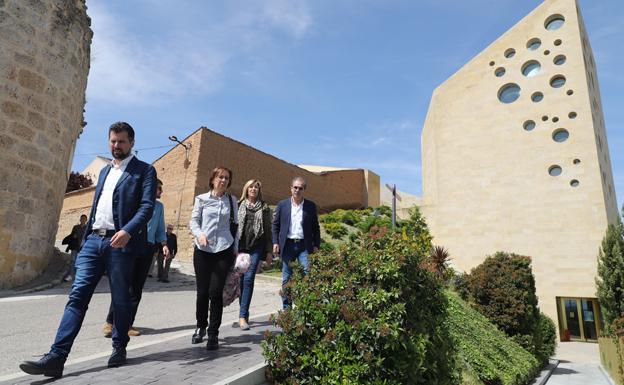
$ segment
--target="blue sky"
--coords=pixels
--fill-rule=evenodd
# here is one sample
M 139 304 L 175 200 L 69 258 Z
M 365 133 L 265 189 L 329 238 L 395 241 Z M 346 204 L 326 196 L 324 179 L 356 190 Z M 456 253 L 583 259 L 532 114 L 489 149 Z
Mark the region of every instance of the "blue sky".
M 82 170 L 96 154 L 109 155 L 106 143 L 107 126 L 118 119 L 130 122 L 137 131 L 138 157 L 152 162 L 169 148 L 168 135 L 184 138 L 202 125 L 292 163 L 369 168 L 381 176 L 384 183 L 396 183 L 399 189 L 421 196 L 420 137 L 432 90 L 542 2 L 537 0 L 375 0 L 248 0 L 244 1 L 86 0 L 94 34 L 85 119 L 88 123 L 78 142 L 72 170 Z M 624 156 L 620 150 L 624 145 L 624 102 L 622 65 L 624 41 L 624 0 L 579 0 L 597 65 L 616 191 L 620 208 L 624 192 Z

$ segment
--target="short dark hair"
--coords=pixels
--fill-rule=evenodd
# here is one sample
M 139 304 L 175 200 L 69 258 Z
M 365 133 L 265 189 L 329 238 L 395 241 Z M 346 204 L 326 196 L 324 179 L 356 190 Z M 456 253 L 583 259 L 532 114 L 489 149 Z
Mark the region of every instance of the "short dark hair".
M 85 218 L 88 218 L 86 214 L 82 214 L 80 217 L 81 220 L 83 217 Z
M 134 140 L 135 134 L 134 130 L 131 125 L 125 122 L 117 122 L 112 124 L 109 128 L 109 138 L 111 132 L 119 133 L 123 132 L 127 132 L 128 138 L 132 141 Z
M 156 182 L 157 180 L 157 185 L 163 186 L 163 182 L 159 179 L 157 177 Z
M 305 190 L 307 187 L 307 183 L 303 177 L 299 176 L 295 176 L 291 181 L 290 186 L 292 187 L 294 183 L 294 182 L 299 181 L 303 183 L 303 186 Z
M 218 166 L 213 169 L 212 174 L 209 181 L 210 185 L 210 189 L 214 188 L 213 184 L 213 180 L 217 177 L 219 173 L 224 171 L 229 173 L 229 179 L 227 187 L 228 188 L 231 186 L 233 175 L 232 171 L 228 168 L 222 166 Z

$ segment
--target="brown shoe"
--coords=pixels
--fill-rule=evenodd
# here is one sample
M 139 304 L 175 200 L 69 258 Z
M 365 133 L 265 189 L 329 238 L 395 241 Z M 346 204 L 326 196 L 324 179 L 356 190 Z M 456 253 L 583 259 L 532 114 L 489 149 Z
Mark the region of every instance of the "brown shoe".
M 135 328 L 131 326 L 128 331 L 128 336 L 133 337 L 139 336 L 141 335 L 140 331 Z
M 106 322 L 103 327 L 102 330 L 103 333 L 106 338 L 111 338 L 112 336 L 112 331 L 113 325 L 107 322 Z

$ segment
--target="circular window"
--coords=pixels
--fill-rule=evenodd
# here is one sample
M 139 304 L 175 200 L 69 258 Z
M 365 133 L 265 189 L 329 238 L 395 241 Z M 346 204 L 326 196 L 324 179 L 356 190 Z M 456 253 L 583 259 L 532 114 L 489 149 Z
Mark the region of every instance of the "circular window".
M 578 187 L 580 183 L 579 182 L 578 180 L 574 179 L 570 181 L 570 186 L 574 187 Z
M 575 165 L 581 163 L 580 159 L 576 158 L 578 159 L 574 159 L 573 161 L 573 165 L 574 163 Z
M 511 103 L 519 98 L 521 89 L 517 84 L 511 83 L 505 85 L 499 90 L 498 95 L 499 100 L 504 103 Z
M 562 44 L 562 40 L 560 39 L 556 39 L 553 44 L 556 46 L 560 46 Z
M 505 73 L 506 72 L 504 68 L 502 67 L 500 67 L 495 70 L 495 76 L 500 77 L 502 77 Z
M 495 64 L 494 60 L 493 62 L 492 60 L 489 64 L 490 66 L 494 66 Z
M 550 81 L 550 85 L 554 88 L 559 88 L 565 85 L 566 81 L 565 77 L 562 75 L 555 75 Z
M 538 74 L 540 70 L 541 66 L 539 62 L 535 61 L 528 61 L 523 65 L 521 70 L 523 75 L 527 77 L 532 77 Z
M 571 90 L 569 90 L 565 93 L 570 96 L 573 95 L 574 91 L 570 89 Z
M 575 119 L 577 117 L 577 113 L 573 111 L 569 113 L 568 116 L 571 119 Z
M 541 43 L 540 39 L 536 38 L 533 38 L 528 41 L 526 45 L 527 49 L 531 51 L 537 50 L 541 45 Z
M 531 120 L 528 120 L 524 122 L 523 126 L 524 130 L 529 131 L 533 130 L 536 126 L 535 122 Z
M 550 51 L 548 50 L 546 50 L 542 53 L 545 55 L 549 55 L 550 53 Z
M 569 137 L 569 133 L 566 129 L 560 128 L 553 132 L 552 137 L 554 141 L 560 143 L 566 141 Z
M 541 102 L 539 101 L 543 100 L 543 94 L 540 92 L 536 92 L 531 95 L 531 100 L 534 102 Z
M 561 175 L 562 171 L 562 169 L 560 166 L 556 165 L 553 165 L 549 167 L 548 171 L 549 175 L 553 176 L 553 177 Z
M 554 122 L 558 122 L 559 120 L 559 118 L 557 117 L 553 117 L 552 120 Z
M 515 54 L 515 50 L 512 48 L 505 50 L 504 56 L 507 58 L 512 58 Z
M 546 20 L 544 25 L 547 30 L 551 31 L 556 30 L 562 27 L 565 21 L 565 18 L 561 15 L 553 15 L 546 19 Z
M 545 115 L 541 117 L 542 121 L 547 121 L 548 120 L 548 116 Z
M 553 63 L 556 65 L 561 65 L 565 63 L 566 61 L 566 57 L 563 55 L 558 55 L 553 59 Z

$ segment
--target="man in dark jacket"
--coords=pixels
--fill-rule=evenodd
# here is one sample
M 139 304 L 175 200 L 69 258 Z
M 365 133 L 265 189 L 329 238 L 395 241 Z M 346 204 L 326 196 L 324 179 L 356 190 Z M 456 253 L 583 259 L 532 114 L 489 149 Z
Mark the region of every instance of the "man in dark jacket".
M 84 236 L 84 233 L 86 229 L 87 216 L 83 213 L 80 217 L 79 224 L 73 226 L 72 230 L 68 237 L 68 243 L 67 250 L 69 250 L 71 254 L 71 260 L 69 269 L 64 279 L 66 281 L 72 281 L 75 276 L 75 265 L 76 257 L 81 247 Z

